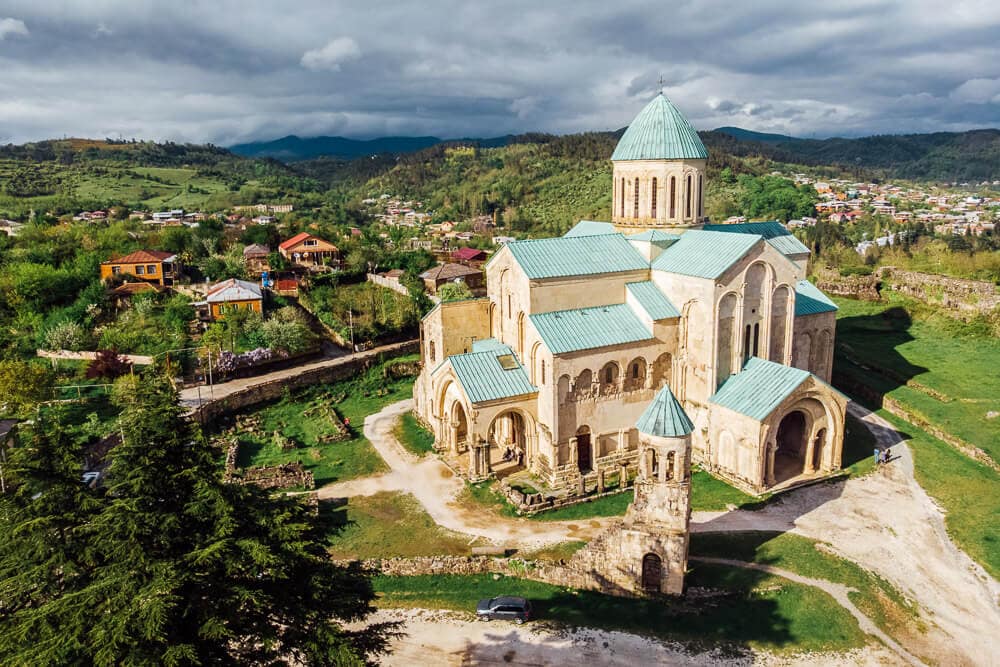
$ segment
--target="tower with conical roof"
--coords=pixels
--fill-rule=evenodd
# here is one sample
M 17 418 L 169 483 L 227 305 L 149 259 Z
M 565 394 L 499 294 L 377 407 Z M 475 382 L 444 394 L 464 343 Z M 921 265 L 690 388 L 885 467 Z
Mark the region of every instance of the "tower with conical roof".
M 634 119 L 621 138 L 612 156 L 613 168 L 613 201 L 612 220 L 618 230 L 629 233 L 655 229 L 676 232 L 701 227 L 706 220 L 704 210 L 705 173 L 708 153 L 698 134 L 677 108 L 661 92 Z

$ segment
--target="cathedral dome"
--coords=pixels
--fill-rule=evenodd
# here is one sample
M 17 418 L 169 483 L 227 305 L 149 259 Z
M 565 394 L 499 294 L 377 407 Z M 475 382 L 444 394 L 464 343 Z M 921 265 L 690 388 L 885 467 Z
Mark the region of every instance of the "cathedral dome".
M 611 158 L 613 161 L 652 160 L 707 159 L 708 153 L 698 134 L 676 107 L 661 93 L 648 104 L 634 119 L 621 138 Z

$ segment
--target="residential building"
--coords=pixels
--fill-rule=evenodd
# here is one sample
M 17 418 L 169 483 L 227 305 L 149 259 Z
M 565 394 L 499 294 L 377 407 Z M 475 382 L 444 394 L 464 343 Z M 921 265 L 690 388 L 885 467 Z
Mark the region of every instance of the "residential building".
M 152 250 L 139 250 L 128 255 L 103 262 L 100 268 L 100 276 L 102 280 L 121 279 L 129 277 L 163 286 L 171 286 L 180 276 L 183 270 L 174 253 Z
M 339 249 L 332 243 L 306 232 L 302 232 L 283 242 L 279 246 L 279 253 L 294 264 L 301 266 L 326 266 L 339 267 L 340 260 Z
M 203 306 L 202 317 L 214 321 L 225 319 L 226 313 L 238 309 L 251 310 L 259 313 L 263 313 L 263 296 L 261 287 L 255 283 L 237 279 L 228 279 L 215 284 L 207 292 L 205 301 L 196 304 L 196 306 Z
M 483 288 L 483 274 L 480 269 L 453 263 L 444 263 L 426 271 L 419 276 L 424 282 L 429 293 L 436 294 L 439 288 L 446 283 L 463 282 L 473 291 Z
M 258 275 L 270 270 L 268 258 L 271 252 L 269 247 L 261 244 L 252 244 L 245 247 L 243 251 L 244 264 L 248 272 L 252 274 Z

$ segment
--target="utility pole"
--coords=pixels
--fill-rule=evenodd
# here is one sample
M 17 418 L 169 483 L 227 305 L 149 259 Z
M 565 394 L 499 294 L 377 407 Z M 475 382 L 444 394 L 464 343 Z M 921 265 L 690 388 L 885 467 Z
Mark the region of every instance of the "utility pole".
M 353 311 L 349 308 L 349 321 L 350 333 L 352 352 L 356 352 L 356 349 L 354 341 L 353 320 Z

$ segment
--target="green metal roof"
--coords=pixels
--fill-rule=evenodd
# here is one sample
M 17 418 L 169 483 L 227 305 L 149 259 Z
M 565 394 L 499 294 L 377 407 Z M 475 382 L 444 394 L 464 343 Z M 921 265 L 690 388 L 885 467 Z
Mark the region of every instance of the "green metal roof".
M 611 305 L 551 312 L 530 315 L 529 318 L 551 353 L 558 354 L 649 340 L 653 338 L 651 332 L 627 304 L 615 304 Z
M 767 242 L 784 255 L 810 254 L 810 250 L 778 221 L 759 222 L 728 224 L 707 224 L 702 228 L 707 231 L 716 231 L 734 233 L 758 235 L 764 237 Z
M 796 283 L 795 317 L 806 315 L 837 311 L 838 307 L 820 290 L 808 280 L 803 280 Z
M 762 240 L 762 236 L 747 234 L 736 234 L 713 231 L 692 230 L 682 234 L 680 239 L 662 252 L 651 264 L 651 269 L 703 278 L 716 279 L 751 250 L 756 243 Z
M 679 240 L 680 236 L 681 235 L 669 233 L 658 230 L 649 230 L 644 232 L 628 235 L 627 238 L 631 241 L 662 242 L 673 242 Z
M 472 353 L 482 352 L 504 350 L 504 353 L 508 353 L 510 348 L 494 338 L 486 338 L 484 339 L 474 340 L 472 343 Z
M 808 371 L 767 361 L 756 357 L 752 357 L 745 362 L 742 371 L 727 379 L 709 401 L 728 408 L 757 420 L 762 420 L 768 417 L 778 405 L 802 384 L 811 375 Z
M 708 153 L 698 134 L 676 107 L 661 93 L 648 104 L 635 118 L 624 133 L 611 157 L 612 161 L 678 159 L 707 159 Z
M 530 394 L 537 392 L 537 388 L 531 384 L 526 372 L 509 347 L 505 345 L 499 344 L 487 351 L 475 352 L 448 356 L 448 358 L 463 389 L 472 403 L 477 403 Z M 508 371 L 501 365 L 500 358 L 508 355 L 511 367 Z
M 510 242 L 506 246 L 530 279 L 602 274 L 647 269 L 648 263 L 622 234 L 606 234 L 608 235 L 563 237 Z
M 657 437 L 680 437 L 690 434 L 694 429 L 694 425 L 670 389 L 666 384 L 658 393 L 637 421 L 636 427 L 640 432 Z
M 581 220 L 563 236 L 566 237 L 604 235 L 616 233 L 612 223 L 586 220 Z
M 653 321 L 680 317 L 680 311 L 669 300 L 652 281 L 643 281 L 641 282 L 627 283 L 626 288 Z

